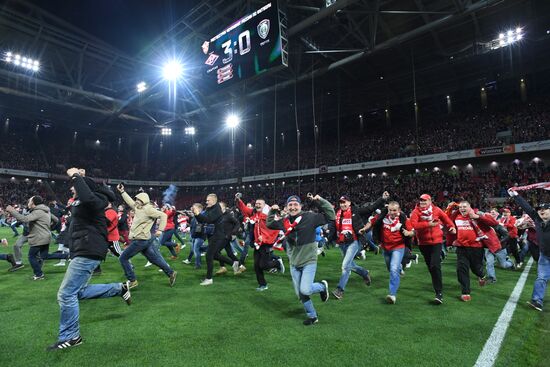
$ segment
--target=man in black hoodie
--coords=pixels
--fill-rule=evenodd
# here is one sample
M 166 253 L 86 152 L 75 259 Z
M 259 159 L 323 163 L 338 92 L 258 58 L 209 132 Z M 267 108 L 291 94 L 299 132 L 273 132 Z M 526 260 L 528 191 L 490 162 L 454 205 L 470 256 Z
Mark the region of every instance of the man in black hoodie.
M 130 305 L 131 301 L 131 296 L 128 283 L 94 284 L 88 284 L 94 270 L 106 256 L 108 248 L 107 233 L 107 223 L 104 210 L 110 200 L 114 200 L 114 194 L 108 187 L 98 185 L 91 179 L 85 176 L 84 169 L 70 168 L 67 172 L 76 193 L 75 199 L 71 205 L 72 218 L 69 230 L 69 235 L 71 239 L 70 248 L 71 261 L 59 289 L 57 297 L 61 313 L 58 341 L 49 347 L 48 350 L 66 349 L 82 343 L 79 326 L 79 300 L 120 296 Z
M 206 256 L 207 268 L 206 278 L 199 285 L 207 286 L 213 284 L 212 275 L 213 275 L 214 259 L 215 259 L 223 263 L 231 264 L 231 260 L 221 255 L 220 252 L 225 246 L 226 242 L 226 235 L 223 224 L 223 213 L 216 194 L 209 194 L 206 199 L 206 209 L 202 213 L 198 207 L 193 207 L 193 213 L 196 220 L 204 225 L 204 232 L 208 238 L 208 248 Z M 238 260 L 236 265 L 238 269 Z

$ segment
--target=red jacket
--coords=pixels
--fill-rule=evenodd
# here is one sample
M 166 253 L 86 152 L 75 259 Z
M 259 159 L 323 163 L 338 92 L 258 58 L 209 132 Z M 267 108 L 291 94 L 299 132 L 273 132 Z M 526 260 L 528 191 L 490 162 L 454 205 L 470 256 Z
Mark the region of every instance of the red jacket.
M 437 245 L 443 243 L 443 232 L 439 224 L 445 225 L 449 229 L 454 227 L 453 223 L 447 215 L 438 207 L 432 204 L 432 213 L 430 218 L 423 216 L 422 209 L 417 205 L 413 211 L 410 218 L 411 225 L 415 230 L 418 244 L 423 245 Z M 431 220 L 436 220 L 440 223 L 435 226 L 430 226 Z
M 108 229 L 107 240 L 110 242 L 119 241 L 120 237 L 118 229 L 118 214 L 114 209 L 110 208 L 109 208 L 105 210 L 105 215 L 107 219 L 107 231 Z
M 468 216 L 461 215 L 460 212 L 455 212 L 451 218 L 454 222 L 456 224 L 457 232 L 456 246 L 481 248 L 484 244 L 478 239 L 485 234 L 489 238 L 484 242 L 489 245 L 487 247 L 494 250 L 500 243 L 492 226 L 496 226 L 498 223 L 490 214 L 483 214 L 477 219 L 472 219 Z
M 280 230 L 274 230 L 267 228 L 266 222 L 269 206 L 266 205 L 264 212 L 258 212 L 251 208 L 247 207 L 245 203 L 241 199 L 237 199 L 237 204 L 239 209 L 243 215 L 250 218 L 250 220 L 255 222 L 254 229 L 254 242 L 259 245 L 273 245 L 276 241 Z M 261 244 L 260 241 L 260 237 L 261 239 Z
M 176 211 L 173 209 L 169 209 L 164 211 L 164 212 L 167 216 L 167 222 L 164 231 L 166 231 L 171 230 L 175 228 L 175 223 L 174 218 Z
M 400 230 L 392 231 L 390 225 L 383 222 L 382 224 L 380 241 L 382 246 L 385 250 L 391 250 L 400 249 L 405 247 L 405 239 L 403 235 Z M 409 231 L 412 230 L 412 227 L 409 219 L 408 218 L 405 220 L 405 224 L 404 228 Z
M 511 215 L 507 217 L 502 216 L 499 220 L 500 223 L 508 230 L 509 236 L 512 240 L 518 237 L 518 231 L 516 225 L 515 227 L 516 222 L 516 218 Z

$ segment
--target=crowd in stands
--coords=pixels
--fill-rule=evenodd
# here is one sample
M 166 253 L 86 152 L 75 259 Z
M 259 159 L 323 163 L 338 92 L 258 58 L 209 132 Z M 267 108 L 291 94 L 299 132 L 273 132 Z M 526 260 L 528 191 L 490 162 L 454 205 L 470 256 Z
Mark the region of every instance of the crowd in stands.
M 296 148 L 278 144 L 275 165 L 276 172 L 318 167 L 421 155 L 550 139 L 550 102 L 545 98 L 528 104 L 517 103 L 501 106 L 495 111 L 490 110 L 468 115 L 457 113 L 440 117 L 423 119 L 419 125 L 417 138 L 414 122 L 395 123 L 391 126 L 367 126 L 363 135 L 358 134 L 357 127 L 343 130 L 339 146 L 333 134 L 319 136 L 317 152 L 313 148 L 313 144 L 301 144 L 299 166 Z M 0 168 L 23 169 L 62 174 L 70 166 L 88 167 L 96 177 L 155 180 L 208 180 L 273 173 L 273 148 L 265 149 L 265 155 L 260 157 L 257 149 L 249 152 L 244 163 L 243 158 L 226 154 L 216 159 L 209 155 L 185 156 L 176 152 L 169 160 L 165 155 L 169 152 L 149 154 L 147 166 L 123 149 L 111 146 L 111 149 L 96 149 L 78 144 L 51 142 L 32 131 L 28 136 L 19 134 L 15 137 L 4 139 L 0 149 Z

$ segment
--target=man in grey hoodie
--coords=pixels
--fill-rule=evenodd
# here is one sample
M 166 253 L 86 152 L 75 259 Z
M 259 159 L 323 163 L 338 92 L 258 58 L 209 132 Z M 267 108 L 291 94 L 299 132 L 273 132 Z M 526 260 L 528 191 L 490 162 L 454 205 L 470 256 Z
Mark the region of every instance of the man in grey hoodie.
M 34 196 L 29 199 L 27 206 L 30 212 L 26 215 L 21 214 L 10 205 L 5 209 L 18 221 L 28 225 L 29 229 L 28 240 L 30 247 L 28 257 L 34 273 L 33 280 L 40 280 L 44 279 L 44 275 L 42 271 L 42 265 L 43 261 L 49 258 L 61 258 L 56 254 L 48 255 L 48 251 L 51 238 L 51 233 L 50 228 L 52 221 L 57 223 L 58 219 L 50 214 L 50 208 L 44 204 L 44 200 L 39 196 Z M 60 254 L 63 258 L 66 258 L 66 255 Z

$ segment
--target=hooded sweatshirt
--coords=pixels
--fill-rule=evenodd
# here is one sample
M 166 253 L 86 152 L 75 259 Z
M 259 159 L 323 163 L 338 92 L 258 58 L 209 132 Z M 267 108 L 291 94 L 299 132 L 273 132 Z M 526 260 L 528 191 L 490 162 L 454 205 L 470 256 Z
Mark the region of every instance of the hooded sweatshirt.
M 30 213 L 26 215 L 21 214 L 14 210 L 9 213 L 21 223 L 27 223 L 29 228 L 29 234 L 27 235 L 28 241 L 30 246 L 38 246 L 50 244 L 51 237 L 50 226 L 52 221 L 57 222 L 57 218 L 53 219 L 50 213 L 50 208 L 43 204 L 41 204 L 30 210 Z
M 137 207 L 135 202 L 126 192 L 122 192 L 122 196 L 127 205 L 135 211 L 135 213 L 129 234 L 129 240 L 149 240 L 151 237 L 151 229 L 156 220 L 160 218 L 158 230 L 163 232 L 167 223 L 167 215 L 161 211 L 154 208 L 150 201 L 149 197 L 147 193 L 140 193 L 136 195 L 136 199 L 138 199 L 144 203 L 142 207 Z

